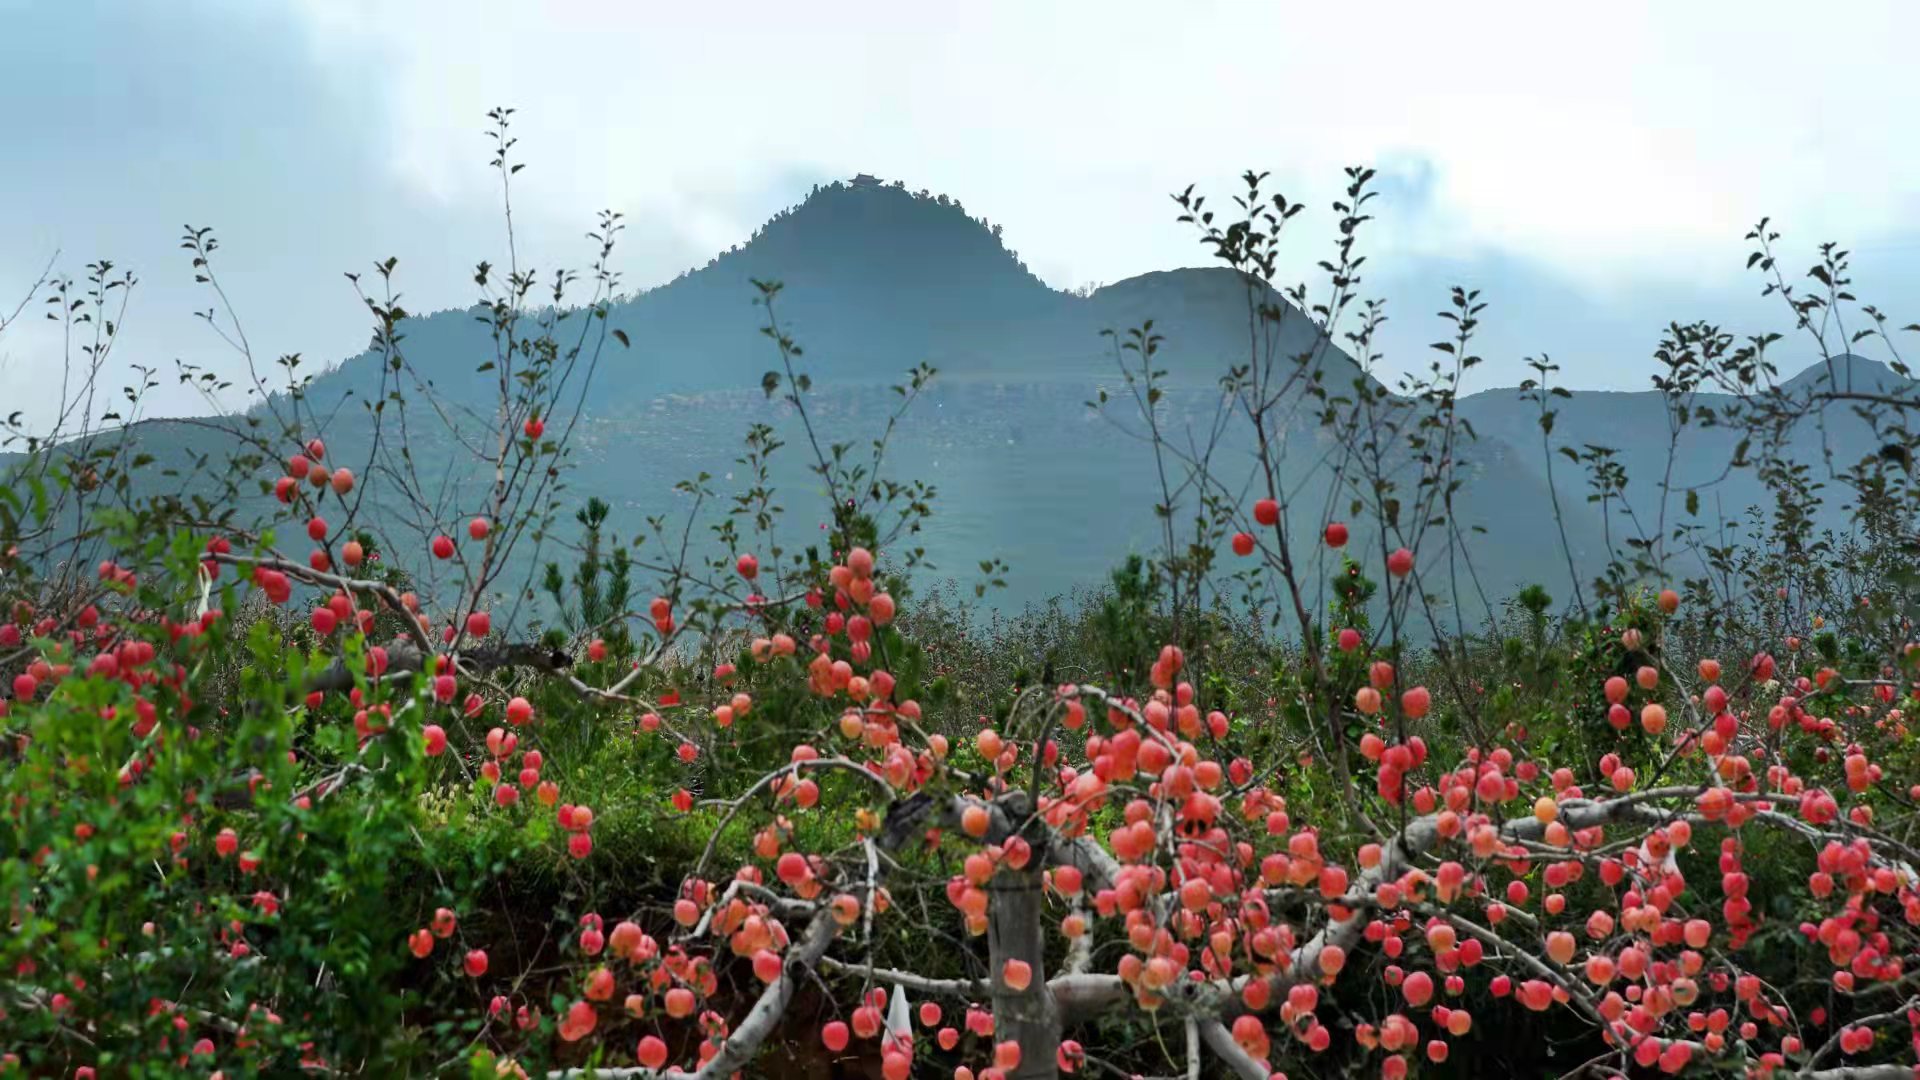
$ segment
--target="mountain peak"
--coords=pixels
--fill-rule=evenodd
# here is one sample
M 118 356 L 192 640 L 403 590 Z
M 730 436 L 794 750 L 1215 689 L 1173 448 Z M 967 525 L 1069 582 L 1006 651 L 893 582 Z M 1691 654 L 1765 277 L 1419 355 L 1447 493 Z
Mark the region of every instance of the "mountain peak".
M 959 200 L 862 173 L 849 180 L 816 185 L 801 203 L 775 214 L 745 242 L 716 256 L 705 268 L 719 278 L 749 277 L 787 281 L 805 287 L 895 292 L 918 289 L 988 290 L 1005 294 L 1050 291 L 1003 242 L 1001 227 L 969 214 Z
M 1813 363 L 1785 383 L 1785 389 L 1796 391 L 1828 387 L 1844 392 L 1878 393 L 1907 385 L 1909 380 L 1903 378 L 1882 362 L 1850 353 Z

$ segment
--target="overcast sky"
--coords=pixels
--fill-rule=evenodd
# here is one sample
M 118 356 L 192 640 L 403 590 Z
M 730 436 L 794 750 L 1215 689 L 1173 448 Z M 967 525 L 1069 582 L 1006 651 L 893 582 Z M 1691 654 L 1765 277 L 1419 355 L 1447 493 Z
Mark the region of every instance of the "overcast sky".
M 140 276 L 116 364 L 190 362 L 232 371 L 233 357 L 192 315 L 208 306 L 176 244 L 183 224 L 213 225 L 222 239 L 222 272 L 258 352 L 335 362 L 364 345 L 367 321 L 340 273 L 397 255 L 410 308 L 427 311 L 471 300 L 471 264 L 501 254 L 498 196 L 480 129 L 495 103 L 519 108 L 519 226 L 531 262 L 581 264 L 595 210 L 623 210 L 632 225 L 619 266 L 633 287 L 659 283 L 736 241 L 819 182 L 866 172 L 951 194 L 1005 229 L 1005 240 L 1051 285 L 1066 287 L 1205 261 L 1166 196 L 1192 182 L 1225 198 L 1244 168 L 1271 170 L 1275 186 L 1309 203 L 1291 248 L 1301 277 L 1332 243 L 1331 200 L 1345 164 L 1372 163 L 1383 175 L 1366 285 L 1394 314 L 1391 365 L 1420 365 L 1448 284 L 1479 286 L 1490 303 L 1482 387 L 1518 381 L 1523 355 L 1550 352 L 1578 387 L 1643 388 L 1662 324 L 1705 317 L 1741 332 L 1787 327 L 1744 269 L 1747 229 L 1764 213 L 1783 225 L 1795 269 L 1828 237 L 1857 251 L 1859 291 L 1906 322 L 1920 319 L 1920 144 L 1909 137 L 1920 88 L 1908 72 L 1920 6 L 1909 2 L 1742 3 L 1371 3 L 1247 3 L 700 4 L 599 0 L 0 0 L 0 315 L 53 257 L 76 278 L 93 258 L 111 258 Z M 0 340 L 0 409 L 51 410 L 57 342 L 26 319 Z M 157 412 L 205 412 L 196 397 L 170 386 L 152 402 Z

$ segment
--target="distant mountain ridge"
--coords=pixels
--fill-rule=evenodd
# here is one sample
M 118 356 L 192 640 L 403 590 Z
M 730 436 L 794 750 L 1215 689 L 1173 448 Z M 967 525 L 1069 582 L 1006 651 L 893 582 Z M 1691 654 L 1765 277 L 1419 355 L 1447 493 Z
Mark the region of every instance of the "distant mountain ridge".
M 617 397 L 754 385 L 776 356 L 760 330 L 767 320 L 755 281 L 783 283 L 776 310 L 783 328 L 805 348 L 820 382 L 892 378 L 925 359 L 952 377 L 1090 378 L 1112 372 L 1110 346 L 1098 335 L 1153 319 L 1161 329 L 1207 327 L 1208 341 L 1189 333 L 1188 348 L 1222 346 L 1245 353 L 1246 289 L 1237 275 L 1226 268 L 1195 268 L 1145 273 L 1081 295 L 1049 288 L 1002 243 L 996 228 L 969 216 L 959 202 L 883 184 L 819 186 L 803 203 L 772 218 L 747 241 L 667 283 L 616 303 L 613 320 L 636 344 L 600 391 Z M 453 392 L 473 368 L 464 359 L 487 352 L 487 335 L 468 310 L 437 313 L 409 324 L 408 352 L 412 366 L 436 381 L 453 380 Z M 348 359 L 330 374 L 363 389 L 379 361 L 370 353 Z M 1173 376 L 1211 385 L 1220 371 L 1184 364 Z M 1213 348 L 1207 366 L 1235 354 Z M 1336 348 L 1329 362 L 1351 364 Z
M 1649 534 L 1662 519 L 1669 528 L 1685 519 L 1713 529 L 1739 521 L 1755 509 L 1771 514 L 1774 498 L 1750 469 L 1727 469 L 1746 432 L 1694 422 L 1673 433 L 1661 392 L 1651 389 L 1642 391 L 1576 391 L 1554 401 L 1553 445 L 1575 448 L 1598 445 L 1612 449 L 1628 473 L 1627 499 Z M 1533 449 L 1522 462 L 1543 477 L 1547 455 L 1540 443 L 1539 406 L 1516 388 L 1496 388 L 1463 397 L 1459 409 L 1482 436 Z M 1788 457 L 1811 465 L 1830 455 L 1841 468 L 1874 453 L 1880 442 L 1870 425 L 1839 401 L 1789 432 Z M 1795 394 L 1816 388 L 1863 394 L 1911 393 L 1916 385 L 1877 360 L 1849 354 L 1808 365 L 1781 385 Z M 1837 490 L 1811 509 L 1818 526 L 1843 532 L 1850 510 Z M 1563 501 L 1583 499 L 1589 490 L 1587 477 L 1577 465 L 1562 458 L 1555 466 Z M 1718 411 L 1735 402 L 1730 394 L 1702 391 L 1691 399 L 1696 410 Z M 1704 505 L 1700 516 L 1685 515 L 1684 504 L 1690 490 Z M 1613 536 L 1632 535 L 1632 522 L 1618 520 Z M 1670 479 L 1666 472 L 1670 451 L 1674 461 Z
M 784 282 L 776 309 L 782 328 L 805 348 L 798 367 L 811 375 L 816 423 L 860 447 L 877 432 L 902 371 L 926 361 L 942 373 L 893 439 L 891 473 L 936 483 L 941 493 L 924 543 L 942 571 L 961 576 L 980 559 L 1004 555 L 1014 563 L 1013 601 L 1032 600 L 1097 582 L 1128 553 L 1151 550 L 1156 536 L 1146 448 L 1085 408 L 1099 388 L 1121 389 L 1106 329 L 1123 332 L 1150 319 L 1165 340 L 1157 364 L 1168 371 L 1167 421 L 1173 430 L 1204 430 L 1220 403 L 1218 378 L 1248 355 L 1247 283 L 1228 268 L 1182 269 L 1142 274 L 1081 296 L 1049 288 L 956 201 L 867 182 L 826 185 L 702 268 L 615 304 L 608 319 L 633 345 L 605 353 L 581 418 L 572 489 L 615 504 L 614 528 L 631 537 L 647 515 L 686 507 L 673 483 L 704 470 L 725 481 L 748 423 L 767 422 L 791 432 L 790 408 L 760 393 L 761 375 L 778 364 L 754 281 Z M 1455 502 L 1463 526 L 1476 527 L 1473 590 L 1496 601 L 1526 582 L 1569 586 L 1546 486 L 1537 408 L 1512 388 L 1476 392 L 1459 403 L 1480 438 L 1460 453 L 1467 484 Z M 1655 483 L 1665 462 L 1667 428 L 1659 394 L 1578 391 L 1556 403 L 1555 444 L 1619 446 L 1637 485 Z M 408 320 L 403 350 L 412 369 L 444 399 L 470 407 L 490 404 L 497 384 L 475 370 L 494 353 L 487 329 L 469 308 Z M 1286 432 L 1292 512 L 1306 525 L 1346 515 L 1345 498 L 1309 477 L 1305 465 L 1328 453 L 1330 438 L 1305 411 Z M 1579 471 L 1563 461 L 1555 468 L 1569 535 L 1584 574 L 1597 570 L 1606 529 L 1581 495 Z M 415 429 L 413 452 L 446 472 L 449 516 L 469 512 L 483 480 L 451 443 Z M 321 406 L 375 395 L 381 359 L 369 351 L 316 378 L 307 395 Z M 164 466 L 208 445 L 206 428 L 163 421 L 139 425 L 128 434 Z M 1733 445 L 1729 432 L 1690 432 L 1672 498 L 1724 465 Z M 789 507 L 813 512 L 815 487 L 793 438 L 774 477 Z M 1344 392 L 1363 373 L 1341 350 L 1322 342 L 1319 361 L 1327 387 Z M 1739 482 L 1714 487 L 1716 512 L 1735 517 L 1765 493 Z M 1831 376 L 1885 388 L 1899 378 L 1883 367 L 1847 360 Z M 1307 317 L 1294 311 L 1280 355 L 1299 354 L 1318 340 Z M 338 409 L 336 443 L 351 446 L 363 409 Z M 1246 444 L 1226 443 L 1222 468 L 1252 473 Z M 807 516 L 787 542 L 800 542 L 817 523 Z M 1354 538 L 1367 551 L 1369 525 L 1360 520 Z M 1338 569 L 1321 552 L 1320 581 Z M 1795 380 L 1831 377 L 1823 364 Z

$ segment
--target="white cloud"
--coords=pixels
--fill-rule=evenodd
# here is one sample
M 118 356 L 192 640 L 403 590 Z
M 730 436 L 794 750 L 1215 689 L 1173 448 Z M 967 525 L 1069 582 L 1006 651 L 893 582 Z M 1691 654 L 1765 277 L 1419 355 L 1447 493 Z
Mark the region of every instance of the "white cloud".
M 1400 250 L 1455 253 L 1485 247 L 1540 260 L 1596 285 L 1620 278 L 1738 271 L 1743 231 L 1763 212 L 1784 217 L 1800 235 L 1840 234 L 1863 242 L 1897 227 L 1920 193 L 1920 149 L 1893 135 L 1920 104 L 1902 52 L 1920 27 L 1920 8 L 1899 2 L 1831 4 L 1818 18 L 1798 3 L 1613 3 L 1600 8 L 1532 3 L 1231 4 L 991 3 L 964 5 L 637 4 L 615 0 L 384 3 L 304 1 L 325 49 L 380 52 L 393 75 L 387 97 L 394 166 L 409 183 L 445 199 L 482 194 L 477 117 L 497 101 L 519 105 L 523 148 L 543 170 L 534 196 L 569 214 L 603 206 L 682 213 L 698 237 L 744 236 L 757 222 L 709 203 L 710 188 L 755 187 L 780 172 L 875 173 L 951 192 L 993 220 L 1059 284 L 1111 279 L 1200 257 L 1168 210 L 1165 194 L 1195 180 L 1225 196 L 1241 168 L 1267 168 L 1322 215 L 1345 163 L 1417 160 L 1433 168 L 1433 199 L 1417 216 L 1387 205 L 1385 236 Z

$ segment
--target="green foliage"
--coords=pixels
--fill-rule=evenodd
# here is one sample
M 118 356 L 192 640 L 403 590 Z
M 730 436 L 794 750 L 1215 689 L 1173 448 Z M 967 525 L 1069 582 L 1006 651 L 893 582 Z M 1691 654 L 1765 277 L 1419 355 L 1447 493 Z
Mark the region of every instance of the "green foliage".
M 175 642 L 154 623 L 133 641 L 155 648 L 161 665 L 139 665 L 157 676 L 176 663 L 185 679 L 160 677 L 146 694 L 105 675 L 62 680 L 43 703 L 27 711 L 0 788 L 13 812 L 0 817 L 0 845 L 36 858 L 0 863 L 0 884 L 13 911 L 34 913 L 0 943 L 0 961 L 34 987 L 30 972 L 57 956 L 65 986 L 34 989 L 34 994 L 64 992 L 87 1014 L 139 1017 L 158 988 L 168 987 L 163 1006 L 143 1025 L 90 1025 L 88 1058 L 125 1075 L 171 1074 L 155 1047 L 187 1052 L 169 1025 L 176 1016 L 203 1030 L 210 1015 L 245 1024 L 251 1038 L 241 1057 L 252 1071 L 294 1070 L 317 1032 L 329 1032 L 324 1053 L 339 1060 L 406 1058 L 386 1032 L 413 997 L 400 977 L 406 958 L 393 948 L 393 916 L 431 897 L 392 892 L 391 870 L 416 843 L 429 770 L 417 736 L 421 703 L 412 697 L 376 695 L 372 703 L 393 708 L 392 724 L 414 737 L 382 738 L 357 747 L 351 722 L 336 709 L 307 710 L 303 682 L 320 661 L 286 645 L 269 622 L 241 626 L 213 615 Z M 20 1009 L 13 1043 L 42 1068 L 78 1048 L 59 1011 Z M 232 698 L 204 700 L 197 675 L 229 665 L 243 673 Z M 175 569 L 194 566 L 190 537 L 175 536 L 170 561 Z M 179 598 L 141 586 L 136 599 L 158 611 L 174 607 Z M 218 837 L 234 829 L 238 852 L 217 853 Z M 352 791 L 351 797 L 315 798 L 324 789 Z M 38 646 L 59 656 L 61 644 L 43 639 Z M 157 718 L 144 732 L 142 714 Z

